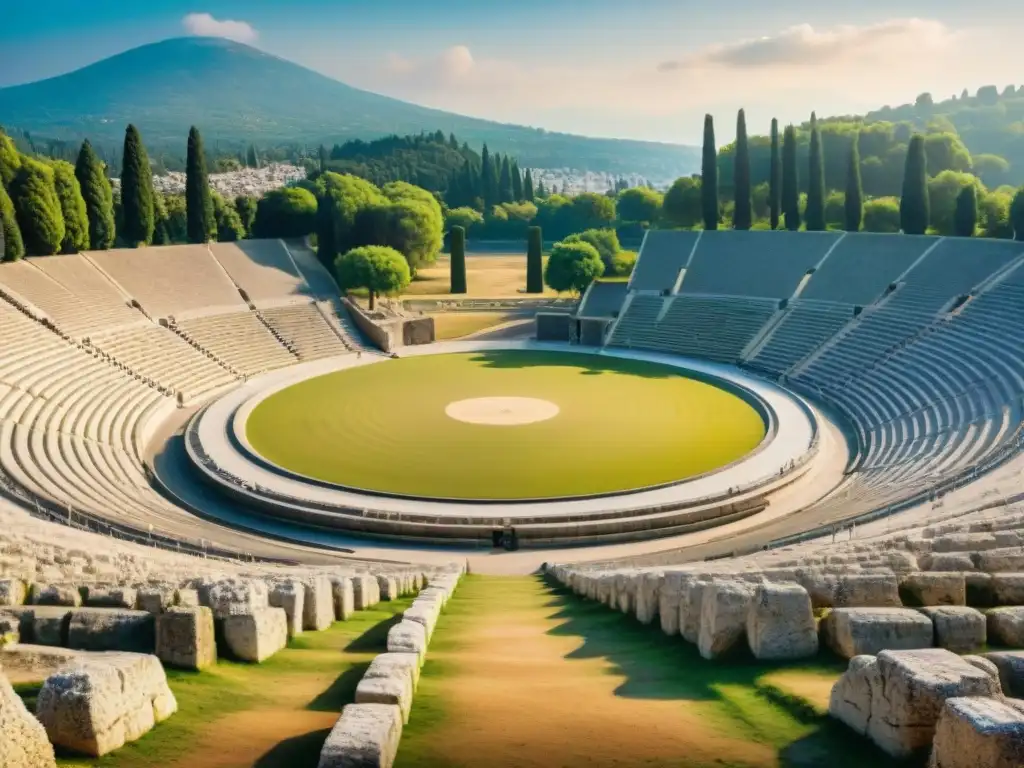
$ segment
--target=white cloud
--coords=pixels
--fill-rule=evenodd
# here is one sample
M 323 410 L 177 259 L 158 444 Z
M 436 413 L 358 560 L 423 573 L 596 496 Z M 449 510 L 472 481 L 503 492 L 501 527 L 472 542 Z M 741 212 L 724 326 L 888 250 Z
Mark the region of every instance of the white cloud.
M 817 31 L 809 23 L 793 26 L 769 36 L 707 47 L 679 59 L 662 62 L 659 66 L 660 71 L 688 70 L 710 67 L 718 67 L 735 69 L 782 66 L 818 66 L 842 60 L 874 60 L 880 55 L 921 55 L 923 51 L 946 47 L 952 40 L 953 34 L 939 21 L 911 18 L 888 20 L 865 26 L 842 26 Z
M 182 25 L 189 34 L 204 37 L 218 37 L 230 39 L 242 43 L 254 43 L 258 38 L 258 33 L 248 22 L 233 20 L 218 20 L 208 13 L 191 13 L 182 18 Z

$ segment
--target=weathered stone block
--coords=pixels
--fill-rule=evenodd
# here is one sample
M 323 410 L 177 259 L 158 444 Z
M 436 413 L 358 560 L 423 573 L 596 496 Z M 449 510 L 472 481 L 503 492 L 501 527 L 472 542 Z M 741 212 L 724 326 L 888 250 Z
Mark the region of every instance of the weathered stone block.
M 986 616 L 974 608 L 950 605 L 944 606 L 921 608 L 922 612 L 932 620 L 935 630 L 935 646 L 961 654 L 968 653 L 984 646 L 987 640 Z
M 130 587 L 87 587 L 85 605 L 92 607 L 115 608 L 124 609 L 135 609 L 137 604 L 137 591 Z
M 0 672 L 0 764 L 5 768 L 56 768 L 54 751 L 40 722 L 29 712 L 4 675 Z
M 906 574 L 900 581 L 899 594 L 905 606 L 933 606 L 952 605 L 961 606 L 966 605 L 966 584 L 964 574 L 958 573 L 927 572 Z
M 32 603 L 36 605 L 47 606 L 79 607 L 82 603 L 81 595 L 77 587 L 70 585 L 46 584 L 34 586 L 32 593 Z
M 303 628 L 312 631 L 321 631 L 330 627 L 334 620 L 334 607 L 333 588 L 328 578 L 324 576 L 306 578 L 304 582 L 305 592 L 305 598 L 303 606 Z
M 287 645 L 287 620 L 283 609 L 271 607 L 257 609 L 248 614 L 231 614 L 224 619 L 224 636 L 226 644 L 231 653 L 241 660 L 258 663 L 268 658 Z
M 341 621 L 349 619 L 355 610 L 355 597 L 351 579 L 346 576 L 336 576 L 331 578 L 332 592 L 334 607 L 335 619 Z
M 156 617 L 156 654 L 161 661 L 168 665 L 185 669 L 200 670 L 208 667 L 216 663 L 216 647 L 213 615 L 210 609 L 204 606 L 195 608 L 171 607 Z
M 952 698 L 947 700 L 936 729 L 928 768 L 1018 768 L 1024 764 L 1024 702 L 993 698 Z
M 0 579 L 0 606 L 19 606 L 25 603 L 27 592 L 25 583 L 19 579 L 11 579 Z
M 1014 648 L 1024 648 L 1024 607 L 1002 607 L 987 610 L 987 625 L 989 641 L 995 645 Z
M 286 615 L 289 637 L 293 637 L 302 633 L 303 629 L 305 599 L 306 591 L 305 586 L 299 580 L 288 580 L 272 585 L 269 592 L 269 602 L 270 606 L 283 609 Z
M 876 654 L 883 650 L 904 650 L 929 648 L 933 645 L 934 631 L 932 622 L 928 617 L 913 609 L 897 608 L 847 608 L 832 610 L 823 623 L 826 640 L 830 648 L 845 659 L 864 654 Z
M 342 714 L 328 736 L 321 751 L 318 768 L 391 768 L 396 756 L 402 728 L 402 717 L 399 707 L 391 704 L 349 704 L 343 709 Z
M 764 660 L 783 660 L 804 658 L 814 656 L 818 651 L 818 634 L 810 598 L 805 589 L 795 584 L 764 584 L 757 587 L 746 617 L 746 633 L 750 648 L 756 658 Z
M 1024 698 L 1024 651 L 1002 651 L 1000 652 L 991 652 L 984 654 L 983 658 L 993 663 L 998 670 L 1002 691 L 1008 696 L 1016 698 Z
M 143 611 L 91 608 L 85 608 L 72 611 L 68 627 L 67 645 L 72 648 L 93 651 L 124 651 L 138 653 L 153 653 L 155 646 L 155 620 L 153 614 Z
M 750 585 L 741 582 L 727 581 L 717 581 L 705 592 L 702 605 L 701 626 L 698 647 L 702 656 L 707 659 L 717 658 L 732 651 L 742 642 L 745 630 L 747 613 L 752 599 L 752 591 Z
M 409 620 L 404 620 L 390 628 L 387 637 L 387 652 L 392 653 L 406 653 L 415 654 L 421 664 L 426 653 L 427 641 L 426 631 L 423 625 Z

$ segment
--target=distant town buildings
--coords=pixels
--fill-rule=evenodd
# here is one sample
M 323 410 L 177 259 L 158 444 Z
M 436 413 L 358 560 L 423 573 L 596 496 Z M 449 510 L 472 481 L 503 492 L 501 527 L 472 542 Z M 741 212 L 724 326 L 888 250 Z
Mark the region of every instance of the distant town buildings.
M 289 164 L 273 163 L 257 169 L 249 168 L 224 173 L 210 174 L 209 179 L 211 187 L 227 199 L 232 199 L 240 195 L 258 197 L 271 190 L 283 187 L 305 178 L 307 174 L 303 168 Z M 154 189 L 164 194 L 183 194 L 185 190 L 186 176 L 184 172 L 170 172 L 164 175 L 154 175 Z M 120 179 L 113 179 L 112 184 L 116 190 L 120 183 Z
M 649 185 L 656 189 L 664 190 L 670 187 L 675 178 L 649 178 L 636 174 L 627 174 L 619 175 L 603 172 L 585 171 L 569 168 L 558 168 L 554 169 L 530 169 L 535 186 L 541 181 L 545 190 L 549 192 L 556 191 L 561 194 L 577 194 L 583 192 L 604 193 L 619 186 L 632 187 Z

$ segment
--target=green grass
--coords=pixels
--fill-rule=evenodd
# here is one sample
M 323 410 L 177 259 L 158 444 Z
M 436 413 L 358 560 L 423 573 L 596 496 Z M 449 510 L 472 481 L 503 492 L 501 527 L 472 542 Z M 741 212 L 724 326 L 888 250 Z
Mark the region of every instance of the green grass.
M 435 325 L 435 338 L 439 341 L 457 339 L 482 330 L 513 320 L 527 317 L 521 314 L 508 312 L 451 311 L 432 315 Z
M 245 429 L 253 448 L 268 460 L 300 474 L 360 489 L 428 497 L 519 499 L 607 493 L 672 482 L 714 470 L 745 455 L 762 441 L 765 426 L 757 412 L 742 399 L 717 387 L 685 377 L 675 368 L 639 361 L 552 352 L 496 351 L 406 358 L 334 373 L 301 382 L 267 398 L 251 414 Z M 490 396 L 532 397 L 552 402 L 561 410 L 554 418 L 525 425 L 495 426 L 465 423 L 446 416 L 445 407 L 455 401 Z
M 325 723 L 332 723 L 345 704 L 352 702 L 355 688 L 371 658 L 385 650 L 387 629 L 410 601 L 405 599 L 381 604 L 370 610 L 358 612 L 348 621 L 336 623 L 326 631 L 306 633 L 292 640 L 286 648 L 259 665 L 221 661 L 214 667 L 201 673 L 167 670 L 168 682 L 178 702 L 178 711 L 139 740 L 97 760 L 62 755 L 57 762 L 61 768 L 149 768 L 153 766 L 187 768 L 203 764 L 210 756 L 199 752 L 201 740 L 216 739 L 222 719 L 235 713 L 267 709 L 326 713 Z M 315 766 L 329 727 L 292 734 L 283 743 L 271 744 L 255 764 L 262 768 L 292 768 L 298 766 Z M 253 762 L 240 760 L 216 763 L 224 768 L 250 766 Z M 19 692 L 31 702 L 33 689 L 27 686 Z M 225 732 L 224 736 L 239 737 Z

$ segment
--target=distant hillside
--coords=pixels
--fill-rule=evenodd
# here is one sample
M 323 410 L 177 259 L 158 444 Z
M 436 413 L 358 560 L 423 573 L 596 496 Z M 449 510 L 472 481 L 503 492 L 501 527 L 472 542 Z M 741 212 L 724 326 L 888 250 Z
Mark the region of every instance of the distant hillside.
M 0 125 L 49 138 L 78 141 L 86 137 L 112 151 L 121 142 L 126 123 L 138 124 L 148 148 L 183 153 L 188 128 L 194 124 L 201 128 L 208 147 L 243 147 L 252 142 L 266 146 L 288 143 L 326 144 L 442 130 L 478 147 L 485 142 L 498 151 L 518 157 L 523 165 L 542 168 L 562 167 L 669 178 L 694 172 L 699 164 L 699 149 L 692 147 L 625 140 L 589 138 L 459 116 L 356 89 L 308 69 L 241 44 L 214 38 L 178 38 L 136 48 L 65 75 L 39 82 L 0 89 Z

